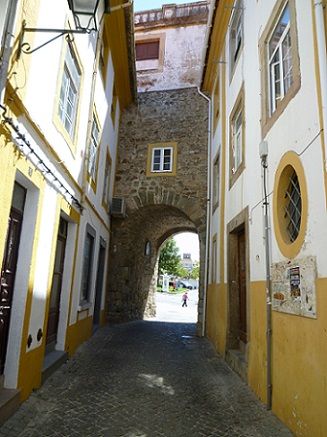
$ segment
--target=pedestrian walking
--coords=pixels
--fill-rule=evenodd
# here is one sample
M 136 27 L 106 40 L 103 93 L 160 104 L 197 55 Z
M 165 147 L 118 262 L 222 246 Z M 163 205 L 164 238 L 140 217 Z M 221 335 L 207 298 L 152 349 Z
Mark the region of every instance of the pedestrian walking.
M 186 290 L 182 297 L 182 303 L 183 301 L 182 306 L 182 307 L 186 307 L 185 306 L 187 307 L 187 301 L 189 299 L 187 291 Z

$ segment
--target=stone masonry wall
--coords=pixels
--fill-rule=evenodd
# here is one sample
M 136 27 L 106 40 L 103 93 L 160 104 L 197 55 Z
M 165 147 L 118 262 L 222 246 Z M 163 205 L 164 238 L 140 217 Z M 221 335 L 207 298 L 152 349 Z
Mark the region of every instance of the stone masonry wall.
M 200 246 L 199 330 L 201 328 L 202 318 L 206 217 L 207 163 L 207 102 L 200 96 L 195 88 L 181 90 L 154 92 L 139 94 L 138 103 L 126 110 L 122 116 L 114 193 L 115 197 L 122 197 L 126 200 L 127 208 L 126 218 L 114 218 L 112 222 L 107 308 L 109 321 L 123 321 L 143 318 L 146 315 L 155 315 L 154 297 L 156 284 L 156 268 L 160 246 L 169 236 L 182 231 L 192 231 L 198 233 Z M 172 141 L 177 142 L 177 176 L 164 176 L 148 177 L 146 173 L 148 150 L 148 144 Z M 151 245 L 151 254 L 146 256 L 144 250 L 147 240 Z

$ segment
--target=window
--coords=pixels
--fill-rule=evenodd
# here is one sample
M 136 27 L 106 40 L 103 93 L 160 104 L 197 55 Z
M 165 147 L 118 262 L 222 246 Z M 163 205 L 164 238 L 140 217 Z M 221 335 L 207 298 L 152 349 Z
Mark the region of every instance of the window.
M 109 54 L 109 47 L 106 35 L 106 27 L 104 24 L 103 34 L 102 32 L 103 37 L 99 56 L 99 65 L 102 78 L 103 81 L 105 85 L 105 81 L 106 83 L 107 70 Z
M 148 155 L 147 172 L 147 176 L 162 175 L 167 176 L 171 176 L 176 174 L 177 144 L 173 142 L 164 143 L 150 144 L 148 147 Z
M 269 41 L 268 46 L 268 57 L 270 88 L 270 113 L 272 114 L 276 109 L 281 101 L 287 93 L 293 83 L 292 46 L 290 27 L 290 11 L 287 3 Z
M 237 98 L 233 109 L 231 113 L 230 118 L 229 154 L 229 173 L 230 189 L 245 168 L 244 156 L 245 158 L 245 138 L 244 115 L 244 92 L 243 86 Z
M 162 71 L 164 64 L 165 42 L 165 33 L 160 33 L 148 34 L 140 36 L 136 36 L 135 48 L 136 64 L 136 69 L 138 72 L 157 71 Z
M 213 211 L 218 207 L 219 203 L 220 180 L 220 151 L 219 151 L 213 167 Z
M 230 38 L 229 42 L 230 58 L 230 71 L 232 77 L 233 72 L 241 51 L 243 40 L 243 2 L 240 0 L 235 3 L 234 10 L 230 27 Z
M 211 283 L 217 283 L 217 245 L 216 234 L 213 238 L 212 243 L 212 250 L 211 269 Z
M 68 44 L 66 54 L 60 90 L 58 113 L 60 119 L 65 129 L 71 138 L 74 137 L 78 103 L 78 96 L 81 79 L 81 71 L 79 67 L 71 44 Z
M 136 42 L 135 48 L 136 50 L 136 61 L 140 61 L 149 60 L 159 59 L 159 49 L 160 43 L 159 39 L 154 41 L 148 41 Z
M 109 203 L 110 187 L 111 165 L 111 160 L 109 154 L 107 154 L 104 178 L 103 193 L 102 203 L 104 207 L 108 210 L 110 202 Z
M 306 182 L 306 178 L 301 158 L 294 151 L 288 151 L 283 156 L 276 170 L 273 194 L 273 205 L 274 227 L 276 239 L 279 249 L 284 256 L 289 259 L 293 259 L 298 256 L 305 241 L 309 213 L 308 212 L 308 194 Z
M 112 100 L 111 109 L 111 117 L 114 128 L 115 126 L 116 113 L 117 107 L 117 99 L 118 99 L 115 85 L 114 83 L 113 88 Z
M 152 172 L 160 172 L 171 171 L 172 167 L 173 151 L 171 147 L 166 147 L 168 148 L 154 148 L 152 151 Z
M 289 183 L 287 188 L 285 194 L 286 203 L 284 207 L 287 233 L 291 242 L 295 241 L 298 235 L 300 230 L 301 220 L 302 207 L 300 186 L 296 172 L 293 170 L 289 177 Z
M 283 112 L 290 101 L 296 94 L 301 86 L 300 64 L 299 60 L 296 21 L 296 17 L 295 0 L 276 0 L 271 16 L 268 21 L 267 25 L 259 41 L 259 45 L 261 68 L 261 77 L 262 91 L 261 106 L 262 114 L 261 119 L 262 137 L 264 137 L 279 117 Z
M 220 109 L 220 84 L 219 77 L 217 77 L 214 94 L 213 104 L 214 118 L 214 130 L 216 129 L 218 121 Z
M 242 160 L 242 150 L 243 136 L 242 123 L 243 125 L 242 118 L 242 108 L 238 108 L 236 112 L 232 121 L 232 173 L 235 174 L 241 164 Z
M 95 115 L 93 117 L 91 136 L 89 148 L 88 167 L 88 179 L 95 190 L 97 168 L 98 152 L 100 136 L 99 127 Z
M 88 302 L 90 297 L 92 273 L 93 265 L 94 245 L 95 235 L 94 230 L 88 226 L 85 239 L 83 259 L 82 281 L 81 288 L 81 302 Z

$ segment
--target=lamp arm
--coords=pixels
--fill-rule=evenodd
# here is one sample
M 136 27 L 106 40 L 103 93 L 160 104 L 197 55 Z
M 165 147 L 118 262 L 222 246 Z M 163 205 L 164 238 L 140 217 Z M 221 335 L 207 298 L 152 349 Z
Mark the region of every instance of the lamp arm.
M 90 33 L 90 31 L 82 29 L 77 30 L 69 29 L 57 29 L 37 28 L 33 28 L 25 27 L 25 22 L 23 22 L 22 32 L 21 32 L 18 56 L 19 57 L 21 53 L 27 54 L 31 54 L 63 36 L 63 35 L 76 34 L 83 34 Z M 53 33 L 57 33 L 57 35 L 40 45 L 31 50 L 30 44 L 26 42 L 24 44 L 24 37 L 26 32 L 34 32 Z

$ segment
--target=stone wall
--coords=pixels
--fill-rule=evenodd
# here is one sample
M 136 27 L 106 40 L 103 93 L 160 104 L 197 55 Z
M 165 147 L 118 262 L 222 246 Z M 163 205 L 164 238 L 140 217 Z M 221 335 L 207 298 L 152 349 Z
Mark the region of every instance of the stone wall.
M 109 321 L 122 321 L 140 319 L 147 315 L 155 315 L 154 293 L 156 286 L 156 268 L 160 246 L 169 236 L 182 231 L 191 231 L 199 234 L 200 252 L 199 329 L 201 328 L 202 315 L 206 221 L 207 143 L 207 103 L 194 88 L 180 90 L 143 93 L 139 95 L 138 102 L 125 111 L 122 117 L 114 193 L 115 197 L 124 197 L 127 207 L 125 218 L 113 218 L 112 223 L 107 307 Z M 177 142 L 177 169 L 176 176 L 147 176 L 146 171 L 148 152 L 148 144 L 171 141 Z M 145 255 L 145 245 L 148 240 L 151 245 L 151 255 Z

